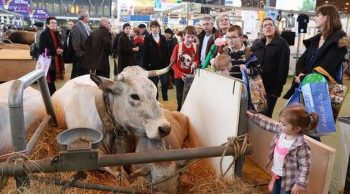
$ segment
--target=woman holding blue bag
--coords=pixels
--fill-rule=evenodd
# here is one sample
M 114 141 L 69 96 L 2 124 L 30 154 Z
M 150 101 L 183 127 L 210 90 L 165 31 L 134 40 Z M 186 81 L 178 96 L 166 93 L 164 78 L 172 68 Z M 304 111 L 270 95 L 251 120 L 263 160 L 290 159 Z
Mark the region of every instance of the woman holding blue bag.
M 316 10 L 316 14 L 314 18 L 316 26 L 321 32 L 309 39 L 303 41 L 306 48 L 305 52 L 302 55 L 299 59 L 296 66 L 296 76 L 292 85 L 291 89 L 285 94 L 284 98 L 288 99 L 291 97 L 295 90 L 306 75 L 315 72 L 325 75 L 325 71 L 334 79 L 339 83 L 342 83 L 341 68 L 342 62 L 347 51 L 346 46 L 349 46 L 349 42 L 346 38 L 346 33 L 342 30 L 342 26 L 339 13 L 336 7 L 332 5 L 323 5 Z
M 305 103 L 306 106 L 312 107 L 317 109 L 316 105 L 320 103 L 324 103 L 327 101 L 317 102 L 315 100 L 313 104 L 309 104 L 308 98 L 320 93 L 315 91 L 314 92 L 316 84 L 311 81 L 309 74 L 316 73 L 320 73 L 326 78 L 329 83 L 335 83 L 342 84 L 342 62 L 347 51 L 346 47 L 350 44 L 346 37 L 346 33 L 342 30 L 342 26 L 339 13 L 336 7 L 331 5 L 323 5 L 316 10 L 316 14 L 314 18 L 316 26 L 320 31 L 320 33 L 304 41 L 304 43 L 306 50 L 297 62 L 296 71 L 296 75 L 291 88 L 283 98 L 289 99 L 293 94 L 293 97 L 288 101 L 292 101 L 297 96 L 296 94 L 302 92 L 304 97 L 306 96 Z M 323 114 L 326 112 L 318 112 L 319 116 L 330 119 L 329 122 L 325 123 L 333 126 L 337 113 L 328 105 L 331 112 L 333 111 L 333 117 L 327 117 L 328 114 Z M 311 92 L 305 91 L 298 85 L 307 85 L 310 81 L 314 86 Z M 315 139 L 320 140 L 318 136 L 310 135 Z M 317 129 L 317 133 L 323 134 L 319 130 L 318 125 Z M 326 86 L 322 91 L 327 90 Z M 308 80 L 304 79 L 308 75 Z

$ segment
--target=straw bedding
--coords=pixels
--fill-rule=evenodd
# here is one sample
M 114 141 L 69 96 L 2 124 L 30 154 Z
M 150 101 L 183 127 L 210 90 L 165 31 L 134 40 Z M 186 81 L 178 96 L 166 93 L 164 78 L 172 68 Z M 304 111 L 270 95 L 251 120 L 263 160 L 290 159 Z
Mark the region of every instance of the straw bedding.
M 206 164 L 204 160 L 201 160 L 188 168 L 180 177 L 179 184 L 178 193 L 188 194 L 197 193 L 232 193 L 240 194 L 263 193 L 256 188 L 238 178 L 232 178 L 218 179 L 213 170 Z M 136 188 L 139 190 L 147 190 L 147 182 L 144 178 L 140 177 L 130 183 L 128 182 L 126 178 L 117 178 L 105 172 L 99 171 L 91 171 L 87 173 L 87 178 L 79 181 L 84 182 L 100 184 L 119 187 L 129 187 Z M 59 153 L 59 147 L 56 140 L 56 137 L 63 129 L 48 127 L 43 133 L 36 147 L 33 152 L 27 159 L 36 160 L 54 156 Z M 43 193 L 47 194 L 54 193 L 60 193 L 61 187 L 50 184 L 45 184 L 31 179 L 31 187 L 23 192 L 26 193 L 40 194 Z M 36 175 L 52 178 L 56 178 L 61 180 L 68 181 L 71 176 L 75 174 L 73 171 L 68 173 L 54 173 L 48 174 L 40 173 Z M 74 188 L 69 188 L 65 191 L 68 193 L 110 193 L 99 191 Z M 15 182 L 11 177 L 7 186 L 3 191 L 6 193 L 13 193 L 16 191 Z

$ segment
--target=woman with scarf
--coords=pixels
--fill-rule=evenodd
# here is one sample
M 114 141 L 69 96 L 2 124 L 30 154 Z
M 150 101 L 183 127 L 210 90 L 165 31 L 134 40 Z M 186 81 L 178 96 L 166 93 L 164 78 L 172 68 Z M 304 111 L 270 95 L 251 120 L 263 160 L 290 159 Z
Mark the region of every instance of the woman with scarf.
M 49 90 L 51 95 L 56 91 L 56 88 L 54 83 L 56 79 L 57 78 L 63 80 L 64 78 L 64 65 L 62 56 L 63 52 L 62 45 L 61 46 L 60 36 L 57 30 L 57 21 L 55 17 L 48 17 L 46 20 L 46 29 L 42 32 L 40 37 L 39 46 L 40 54 L 46 54 L 46 55 L 51 57 L 51 63 L 46 78 Z

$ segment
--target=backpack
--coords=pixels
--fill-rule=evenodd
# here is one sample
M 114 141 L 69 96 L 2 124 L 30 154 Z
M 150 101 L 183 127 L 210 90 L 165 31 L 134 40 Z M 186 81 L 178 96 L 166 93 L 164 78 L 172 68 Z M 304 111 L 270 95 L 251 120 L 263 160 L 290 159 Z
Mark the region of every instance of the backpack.
M 32 43 L 30 47 L 30 56 L 33 57 L 31 58 L 35 60 L 38 59 L 40 50 L 39 49 L 36 44 L 37 43 Z
M 182 54 L 183 56 L 183 50 L 182 52 L 183 48 L 183 42 L 179 42 L 178 45 L 179 43 L 178 52 L 178 61 L 180 58 L 180 61 L 182 56 L 183 58 Z M 197 51 L 197 48 L 195 43 L 192 43 L 192 45 L 194 49 L 195 52 L 194 53 L 192 56 L 192 57 L 196 55 Z

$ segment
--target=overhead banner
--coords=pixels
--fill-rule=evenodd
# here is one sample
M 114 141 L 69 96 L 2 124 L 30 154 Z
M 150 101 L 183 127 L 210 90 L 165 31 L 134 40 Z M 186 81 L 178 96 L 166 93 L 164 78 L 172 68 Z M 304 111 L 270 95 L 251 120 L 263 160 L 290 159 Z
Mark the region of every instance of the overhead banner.
M 229 6 L 240 7 L 242 6 L 242 1 L 240 0 L 225 0 L 225 6 Z
M 30 11 L 31 12 L 30 8 L 31 4 L 31 0 L 1 0 L 0 3 L 0 8 L 2 8 L 9 11 L 12 11 L 25 16 L 29 16 Z
M 154 11 L 164 11 L 175 7 L 180 5 L 182 2 L 182 0 L 154 0 Z
M 33 12 L 33 19 L 44 20 L 49 16 L 48 11 L 45 9 L 34 9 Z
M 133 15 L 134 10 L 133 9 L 133 1 L 131 0 L 118 0 L 118 16 L 122 16 Z
M 314 11 L 315 9 L 316 4 L 316 0 L 292 0 L 294 1 L 286 0 L 277 0 L 276 5 L 276 9 L 279 10 L 287 10 L 304 11 Z
M 154 2 L 154 0 L 133 0 L 133 5 L 135 14 L 139 14 L 145 12 L 150 13 L 148 12 L 153 12 L 154 10 L 154 6 L 153 8 Z

